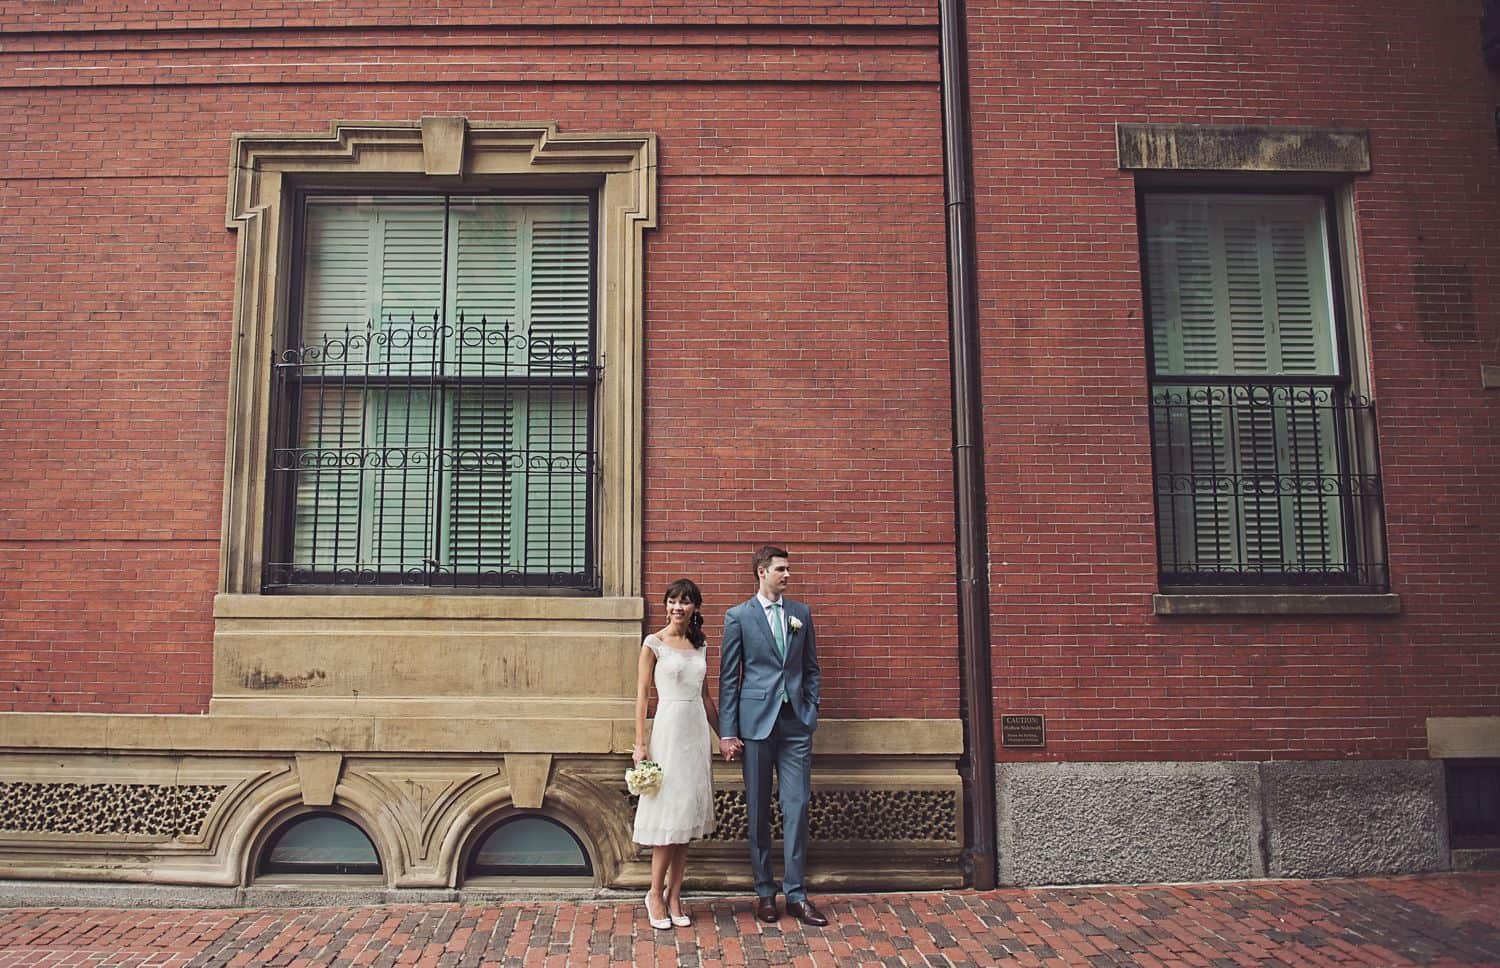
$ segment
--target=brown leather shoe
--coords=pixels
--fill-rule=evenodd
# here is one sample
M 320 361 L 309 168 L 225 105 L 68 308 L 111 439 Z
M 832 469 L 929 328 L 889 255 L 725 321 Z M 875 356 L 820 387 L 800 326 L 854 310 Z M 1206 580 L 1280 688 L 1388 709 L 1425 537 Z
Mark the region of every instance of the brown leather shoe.
M 759 920 L 769 923 L 776 923 L 780 917 L 774 896 L 759 897 L 756 906 L 756 915 Z
M 820 913 L 808 898 L 801 901 L 788 901 L 787 906 L 787 913 L 806 925 L 820 927 L 828 925 L 829 920 Z

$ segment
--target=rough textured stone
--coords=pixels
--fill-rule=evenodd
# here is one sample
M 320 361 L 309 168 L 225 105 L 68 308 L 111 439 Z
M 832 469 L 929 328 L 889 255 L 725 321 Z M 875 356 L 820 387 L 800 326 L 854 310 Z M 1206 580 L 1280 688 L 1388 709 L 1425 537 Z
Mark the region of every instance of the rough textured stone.
M 266 908 L 333 906 L 377 905 L 387 902 L 389 892 L 383 887 L 373 887 L 366 889 L 330 886 L 325 888 L 310 885 L 306 887 L 270 886 L 253 886 L 242 889 L 242 902 L 244 906 Z
M 438 904 L 459 902 L 462 893 L 454 889 L 438 888 L 425 889 L 409 888 L 387 890 L 384 902 L 392 904 Z
M 1321 761 L 1269 763 L 1262 765 L 1271 876 L 1312 877 L 1426 872 L 1448 869 L 1447 824 L 1441 762 L 1432 761 L 1386 761 L 1325 762 Z
M 242 901 L 240 889 L 232 887 L 197 887 L 160 884 L 116 884 L 60 881 L 0 880 L 0 908 L 91 907 L 128 909 L 143 908 L 177 908 L 210 909 L 239 907 Z
M 1258 780 L 1254 763 L 1139 763 L 1063 764 L 1001 764 L 997 784 L 1001 882 L 1019 884 L 1208 880 L 1263 876 L 1259 845 Z
M 1361 129 L 1276 127 L 1244 125 L 1170 124 L 1120 124 L 1116 127 L 1119 167 L 1126 169 L 1343 172 L 1366 172 L 1371 169 L 1369 134 Z

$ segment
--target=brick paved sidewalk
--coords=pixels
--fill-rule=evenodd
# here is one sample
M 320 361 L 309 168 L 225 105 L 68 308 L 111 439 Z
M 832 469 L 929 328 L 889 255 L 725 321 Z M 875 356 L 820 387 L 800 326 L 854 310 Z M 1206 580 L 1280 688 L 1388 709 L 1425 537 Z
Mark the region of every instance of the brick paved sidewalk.
M 655 932 L 646 925 L 638 903 L 537 901 L 484 905 L 444 904 L 337 908 L 209 911 L 44 909 L 0 910 L 0 968 L 21 965 L 425 965 L 994 965 L 1500 965 L 1500 873 L 1358 880 L 1253 882 L 1180 886 L 1060 888 L 895 895 L 825 896 L 819 900 L 835 922 L 827 929 L 806 929 L 790 919 L 769 927 L 754 920 L 748 899 L 700 899 L 691 929 Z

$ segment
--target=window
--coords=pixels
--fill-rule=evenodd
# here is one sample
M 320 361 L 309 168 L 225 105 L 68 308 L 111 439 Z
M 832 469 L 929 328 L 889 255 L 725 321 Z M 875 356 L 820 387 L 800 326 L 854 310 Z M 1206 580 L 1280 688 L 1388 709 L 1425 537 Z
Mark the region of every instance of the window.
M 1163 586 L 1319 586 L 1377 590 L 1385 588 L 1372 402 L 1353 392 L 1343 314 L 1331 200 L 1323 194 L 1243 194 L 1148 191 L 1141 196 L 1143 255 L 1150 344 L 1151 415 L 1160 573 Z
M 468 871 L 469 877 L 495 875 L 587 876 L 593 874 L 587 853 L 576 836 L 560 823 L 542 816 L 526 814 L 512 817 L 500 822 L 482 838 L 471 856 Z
M 1500 849 L 1500 760 L 1494 759 L 1445 759 L 1447 799 L 1451 846 L 1456 849 Z
M 411 591 L 378 607 L 416 617 L 419 626 L 402 627 L 401 635 L 426 634 L 463 615 L 502 614 L 529 622 L 537 614 L 534 594 L 562 589 L 566 600 L 546 607 L 579 616 L 614 614 L 641 595 L 642 332 L 646 235 L 656 221 L 656 138 L 648 132 L 572 132 L 551 124 L 471 122 L 450 114 L 412 120 L 339 123 L 321 132 L 246 133 L 233 136 L 225 222 L 238 238 L 226 437 L 226 465 L 216 643 L 227 649 L 240 614 L 253 613 L 308 655 L 320 649 L 321 623 L 352 608 L 350 592 Z M 296 561 L 296 473 L 272 466 L 279 450 L 302 448 L 299 400 L 275 395 L 284 378 L 301 393 L 338 370 L 303 381 L 273 365 L 304 342 L 302 312 L 308 296 L 306 239 L 309 209 L 341 202 L 375 208 L 377 198 L 412 202 L 415 196 L 443 202 L 446 211 L 486 202 L 514 204 L 588 203 L 590 370 L 588 441 L 593 477 L 586 484 L 583 528 L 571 523 L 568 534 L 583 536 L 581 569 L 572 550 L 535 565 L 533 541 L 526 541 L 526 560 L 512 571 L 475 565 L 466 578 L 441 556 L 452 556 L 453 496 L 467 486 L 438 468 L 418 493 L 434 503 L 428 539 L 434 552 L 402 568 L 385 560 L 405 556 L 384 537 L 377 558 L 373 494 L 337 477 L 331 479 L 368 500 L 354 524 L 326 530 L 327 488 L 303 483 L 302 494 L 324 498 L 313 540 L 321 558 Z M 363 460 L 366 448 L 384 457 L 379 427 L 361 424 L 357 452 L 313 446 L 319 460 Z M 352 330 L 386 323 L 378 293 L 350 325 Z M 466 603 L 452 592 L 491 590 L 522 584 L 521 597 L 484 595 Z M 443 326 L 454 326 L 459 308 L 452 288 L 442 294 Z M 459 373 L 442 374 L 445 409 L 454 398 Z M 506 554 L 520 556 L 514 503 Z M 383 524 L 401 515 L 399 500 L 382 498 Z M 386 360 L 378 355 L 368 364 L 376 393 Z M 492 468 L 484 468 L 484 498 L 502 483 Z M 557 398 L 571 381 L 554 372 L 546 376 Z M 487 562 L 497 557 L 492 539 L 471 555 Z M 351 537 L 368 544 L 348 564 Z M 370 467 L 361 483 L 373 490 L 381 477 Z M 448 262 L 457 254 L 445 249 L 440 275 L 451 280 Z M 447 408 L 433 425 L 452 428 Z M 308 595 L 265 595 L 267 591 L 310 591 Z M 388 376 L 402 376 L 399 354 Z M 456 229 L 445 223 L 443 245 Z M 339 535 L 336 555 L 327 539 Z
M 376 875 L 382 873 L 379 857 L 369 837 L 354 823 L 334 814 L 320 813 L 296 817 L 284 824 L 271 839 L 262 857 L 259 874 Z
M 595 477 L 594 220 L 590 196 L 409 195 L 357 196 L 313 193 L 300 196 L 298 309 L 284 345 L 273 353 L 273 426 L 266 590 L 336 585 L 474 588 L 599 588 L 592 527 Z

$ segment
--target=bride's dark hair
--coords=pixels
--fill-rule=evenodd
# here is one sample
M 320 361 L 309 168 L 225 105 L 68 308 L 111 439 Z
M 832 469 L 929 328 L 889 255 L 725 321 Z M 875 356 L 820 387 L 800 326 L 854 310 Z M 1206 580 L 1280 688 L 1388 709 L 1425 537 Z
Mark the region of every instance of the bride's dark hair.
M 667 589 L 663 598 L 664 603 L 674 598 L 687 600 L 696 607 L 689 622 L 688 637 L 696 649 L 701 649 L 705 647 L 707 639 L 702 630 L 703 623 L 702 608 L 702 595 L 697 585 L 689 579 L 683 578 L 671 584 Z

